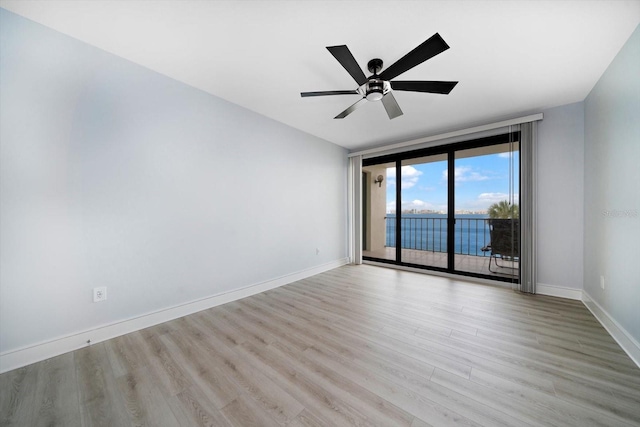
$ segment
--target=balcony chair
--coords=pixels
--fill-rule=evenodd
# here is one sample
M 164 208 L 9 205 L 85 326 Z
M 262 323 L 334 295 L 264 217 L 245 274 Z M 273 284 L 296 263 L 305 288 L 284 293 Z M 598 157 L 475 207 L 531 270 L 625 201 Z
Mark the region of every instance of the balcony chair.
M 491 268 L 492 258 L 497 268 L 506 268 L 516 270 L 511 274 L 516 275 L 518 268 L 499 264 L 498 259 L 519 264 L 520 234 L 519 219 L 489 219 L 490 237 L 490 244 L 486 247 L 491 250 L 489 265 L 489 271 L 496 274 L 499 270 L 493 271 Z

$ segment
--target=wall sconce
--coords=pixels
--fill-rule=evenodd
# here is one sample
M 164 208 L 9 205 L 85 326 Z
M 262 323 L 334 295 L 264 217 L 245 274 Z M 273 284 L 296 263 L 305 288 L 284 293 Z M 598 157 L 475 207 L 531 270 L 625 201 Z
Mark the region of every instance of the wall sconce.
M 384 176 L 382 175 L 378 175 L 375 181 L 374 182 L 374 183 L 378 183 L 379 185 L 380 188 L 381 186 L 381 185 L 384 179 Z

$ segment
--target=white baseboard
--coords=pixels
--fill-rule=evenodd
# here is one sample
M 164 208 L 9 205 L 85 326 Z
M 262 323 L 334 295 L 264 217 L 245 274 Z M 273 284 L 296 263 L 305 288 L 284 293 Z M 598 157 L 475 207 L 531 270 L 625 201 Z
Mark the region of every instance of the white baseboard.
M 586 291 L 583 291 L 583 297 L 582 302 L 591 312 L 602 325 L 635 363 L 640 368 L 640 343 L 633 337 L 603 308 L 594 300 L 589 295 Z
M 88 339 L 93 344 L 97 343 L 152 326 L 216 306 L 237 300 L 319 274 L 339 267 L 348 263 L 348 257 L 314 267 L 235 290 L 149 313 L 123 321 L 95 328 L 46 342 L 0 354 L 0 374 L 9 371 L 87 346 Z
M 569 288 L 552 285 L 537 283 L 536 288 L 536 294 L 538 294 L 557 297 L 575 300 L 582 301 L 583 293 L 582 289 Z

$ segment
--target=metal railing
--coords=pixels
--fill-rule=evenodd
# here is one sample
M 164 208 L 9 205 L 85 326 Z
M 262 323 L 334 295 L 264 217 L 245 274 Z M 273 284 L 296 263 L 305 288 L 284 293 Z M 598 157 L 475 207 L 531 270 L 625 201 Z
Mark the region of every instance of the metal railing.
M 447 239 L 448 233 L 447 218 L 401 217 L 401 248 L 437 252 L 447 252 Z M 481 218 L 455 218 L 454 234 L 455 254 L 482 256 L 489 256 L 491 252 L 481 250 L 490 244 L 489 219 Z M 386 239 L 386 247 L 396 247 L 396 217 L 385 217 Z

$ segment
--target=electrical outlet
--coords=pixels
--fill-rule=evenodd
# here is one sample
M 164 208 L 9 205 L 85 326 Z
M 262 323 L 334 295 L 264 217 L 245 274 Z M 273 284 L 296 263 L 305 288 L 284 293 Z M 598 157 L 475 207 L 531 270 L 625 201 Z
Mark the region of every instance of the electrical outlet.
M 602 274 L 600 277 L 600 286 L 603 291 L 605 288 L 605 278 Z
M 93 302 L 101 302 L 106 300 L 107 298 L 107 288 L 105 287 L 98 287 L 93 289 Z

